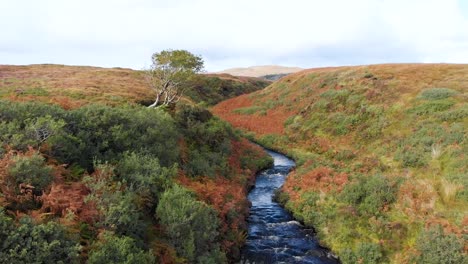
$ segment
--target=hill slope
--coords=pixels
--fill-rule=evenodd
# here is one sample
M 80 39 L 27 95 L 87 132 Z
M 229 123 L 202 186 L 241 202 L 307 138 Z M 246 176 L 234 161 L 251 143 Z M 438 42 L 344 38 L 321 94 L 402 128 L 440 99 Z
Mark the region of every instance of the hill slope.
M 152 99 L 151 93 L 144 83 L 141 72 L 124 69 L 110 69 L 53 65 L 35 65 L 31 66 L 0 66 L 0 238 L 0 263 L 28 263 L 32 259 L 41 263 L 69 262 L 74 263 L 231 263 L 240 258 L 240 250 L 245 240 L 249 207 L 247 193 L 257 171 L 271 164 L 272 160 L 262 149 L 243 138 L 228 124 L 215 117 L 207 110 L 188 101 L 211 103 L 245 92 L 261 88 L 266 82 L 251 78 L 240 78 L 229 76 L 199 76 L 194 82 L 188 98 L 169 109 L 153 109 L 134 103 Z
M 429 263 L 467 262 L 466 227 L 468 223 L 468 164 L 466 154 L 468 150 L 467 138 L 468 112 L 468 65 L 430 64 L 391 64 L 382 65 L 312 69 L 290 75 L 262 90 L 222 102 L 213 108 L 215 114 L 244 130 L 261 143 L 289 154 L 297 160 L 298 167 L 288 178 L 278 199 L 302 221 L 317 228 L 320 238 L 338 254 L 344 263 L 355 263 L 364 260 L 368 263 Z M 436 256 L 432 253 L 442 248 L 444 253 Z
M 150 103 L 154 98 L 154 92 L 149 89 L 142 72 L 129 69 L 117 68 L 105 68 L 82 66 L 72 66 L 47 64 L 45 65 L 34 65 L 22 66 L 0 65 L 0 98 L 6 98 L 17 101 L 39 101 L 55 103 L 70 108 L 74 108 L 92 102 L 97 102 L 115 105 L 132 102 Z M 186 93 L 187 99 L 197 102 L 205 102 L 209 104 L 213 104 L 225 99 L 264 88 L 269 82 L 255 78 L 245 77 L 241 78 L 228 75 L 200 75 L 193 81 L 192 89 L 188 89 Z
M 304 69 L 297 67 L 289 67 L 274 65 L 266 65 L 264 66 L 255 66 L 243 68 L 235 68 L 224 70 L 217 73 L 221 73 L 219 74 L 225 73 L 237 76 L 262 77 L 267 75 L 288 74 L 298 72 Z

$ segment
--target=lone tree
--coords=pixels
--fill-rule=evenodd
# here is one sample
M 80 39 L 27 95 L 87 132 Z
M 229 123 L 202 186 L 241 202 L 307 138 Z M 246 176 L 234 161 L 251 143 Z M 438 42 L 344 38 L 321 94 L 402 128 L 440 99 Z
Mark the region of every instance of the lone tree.
M 188 81 L 195 76 L 195 74 L 203 70 L 204 63 L 202 58 L 191 53 L 185 50 L 165 50 L 158 53 L 154 53 L 152 56 L 152 65 L 146 72 L 146 77 L 151 87 L 156 93 L 156 97 L 154 103 L 148 106 L 152 108 L 162 106 L 168 106 L 177 103 L 180 99 L 184 91 L 188 85 Z

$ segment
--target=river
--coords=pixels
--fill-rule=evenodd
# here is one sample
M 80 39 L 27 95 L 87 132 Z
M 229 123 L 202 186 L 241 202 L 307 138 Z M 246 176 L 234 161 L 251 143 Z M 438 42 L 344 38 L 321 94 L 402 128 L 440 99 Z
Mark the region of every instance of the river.
M 274 191 L 282 186 L 288 173 L 295 165 L 294 161 L 281 154 L 266 150 L 274 158 L 274 166 L 263 171 L 258 174 L 256 179 L 255 186 L 248 195 L 248 198 L 252 204 L 248 221 L 249 226 L 248 231 L 248 237 L 245 245 L 242 251 L 242 263 L 321 263 L 331 264 L 339 263 L 328 250 L 320 246 L 314 235 L 314 230 L 306 228 L 297 221 L 284 209 L 279 204 L 273 200 Z

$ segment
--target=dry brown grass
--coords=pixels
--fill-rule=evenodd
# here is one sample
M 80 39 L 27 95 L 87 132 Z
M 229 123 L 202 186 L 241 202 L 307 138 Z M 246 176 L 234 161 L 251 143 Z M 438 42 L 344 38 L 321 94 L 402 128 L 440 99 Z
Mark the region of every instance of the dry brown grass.
M 366 97 L 369 101 L 390 107 L 396 103 L 405 105 L 423 89 L 433 87 L 449 87 L 462 93 L 466 93 L 468 89 L 468 65 L 446 64 L 384 64 L 380 65 L 318 68 L 305 70 L 290 75 L 262 90 L 255 92 L 248 96 L 241 96 L 221 102 L 213 108 L 213 112 L 234 125 L 260 134 L 273 133 L 283 134 L 283 123 L 288 117 L 311 110 L 307 107 L 317 100 L 320 93 L 329 89 L 341 89 L 351 86 L 367 87 Z M 245 115 L 234 112 L 236 109 L 254 106 L 261 106 L 268 102 L 277 102 L 281 102 L 278 106 L 268 110 L 266 115 Z M 365 78 L 366 74 L 371 74 L 373 77 Z
M 142 71 L 120 68 L 106 68 L 83 66 L 73 66 L 46 64 L 24 66 L 0 65 L 0 98 L 5 98 L 14 101 L 38 101 L 56 104 L 60 105 L 65 108 L 75 108 L 88 103 L 104 103 L 110 105 L 117 105 L 125 103 L 151 102 L 154 98 L 154 92 L 149 87 L 145 79 Z M 209 74 L 206 76 L 215 77 L 225 80 L 231 80 L 246 83 L 256 81 L 265 81 L 256 78 L 244 77 L 237 77 L 226 74 Z
M 104 102 L 110 104 L 117 104 L 125 101 L 134 102 L 152 99 L 153 94 L 146 84 L 141 72 L 128 69 L 116 68 L 108 69 L 95 67 L 51 65 L 10 66 L 6 65 L 0 65 L 0 95 L 16 101 L 25 101 L 34 100 L 59 104 L 63 106 L 70 104 L 74 104 L 72 107 L 78 106 L 90 102 Z

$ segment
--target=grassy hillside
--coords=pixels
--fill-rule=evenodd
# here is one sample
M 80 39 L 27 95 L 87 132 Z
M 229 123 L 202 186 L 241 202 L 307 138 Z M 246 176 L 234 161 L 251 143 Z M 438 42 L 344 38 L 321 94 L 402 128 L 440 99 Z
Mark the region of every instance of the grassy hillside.
M 302 221 L 315 227 L 321 240 L 339 255 L 344 263 L 466 263 L 468 224 L 468 146 L 467 142 L 468 108 L 468 65 L 432 64 L 391 64 L 367 66 L 312 69 L 290 75 L 262 90 L 222 102 L 214 107 L 213 112 L 249 134 L 261 143 L 295 157 L 298 167 L 288 178 L 277 198 Z
M 173 109 L 151 109 L 131 102 L 141 102 L 150 97 L 139 72 L 123 69 L 110 69 L 48 65 L 30 66 L 0 66 L 0 241 L 0 263 L 27 263 L 33 259 L 38 262 L 103 263 L 224 263 L 239 258 L 239 249 L 244 243 L 247 226 L 246 221 L 248 210 L 247 192 L 254 179 L 254 173 L 272 162 L 263 150 L 239 136 L 229 124 L 220 120 L 203 108 L 189 104 L 179 104 Z M 206 92 L 197 98 L 217 93 L 217 100 L 231 95 L 231 91 L 218 95 L 223 87 L 232 87 L 236 90 L 251 89 L 237 84 L 251 81 L 227 76 L 221 78 L 210 76 L 201 78 L 202 82 L 215 80 L 212 91 L 201 85 Z
M 75 108 L 90 103 L 104 103 L 110 105 L 116 105 L 133 102 L 150 104 L 154 97 L 154 93 L 149 87 L 142 72 L 129 69 L 117 68 L 103 68 L 83 66 L 48 65 L 38 65 L 20 66 L 0 65 L 0 98 L 16 101 L 38 101 L 57 104 L 67 108 Z M 242 77 L 234 77 L 226 74 L 222 75 L 199 75 L 193 82 L 191 89 L 187 89 L 186 100 L 197 102 L 204 102 L 210 105 L 232 97 L 264 88 L 269 82 L 256 78 Z

